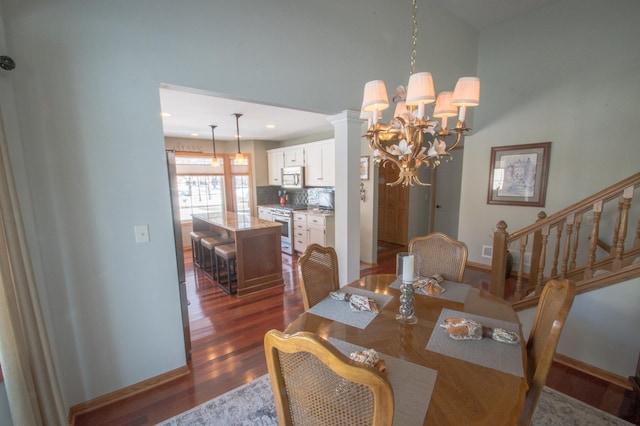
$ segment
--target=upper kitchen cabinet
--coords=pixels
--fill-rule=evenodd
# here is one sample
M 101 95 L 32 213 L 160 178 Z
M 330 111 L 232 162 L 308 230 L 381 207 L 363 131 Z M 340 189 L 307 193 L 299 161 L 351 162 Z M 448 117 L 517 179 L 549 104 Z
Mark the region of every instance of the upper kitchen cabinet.
M 283 150 L 284 156 L 284 167 L 299 166 L 305 166 L 305 154 L 303 146 L 295 146 L 293 147 L 287 148 Z
M 268 167 L 269 185 L 280 186 L 281 184 L 281 170 L 284 166 L 284 154 L 282 150 L 267 150 Z
M 305 182 L 307 186 L 320 187 L 331 187 L 335 186 L 335 178 L 334 139 L 313 143 L 305 144 L 306 153 L 305 176 Z

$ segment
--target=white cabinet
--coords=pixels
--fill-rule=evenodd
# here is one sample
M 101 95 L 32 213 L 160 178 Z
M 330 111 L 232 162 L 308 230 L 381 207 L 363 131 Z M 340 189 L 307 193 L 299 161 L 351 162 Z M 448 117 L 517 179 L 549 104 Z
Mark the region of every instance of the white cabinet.
M 279 150 L 271 150 L 267 152 L 269 184 L 270 185 L 281 186 L 281 170 L 284 165 L 284 158 L 283 151 Z
M 304 253 L 308 245 L 307 215 L 304 213 L 295 212 L 293 216 L 293 238 L 294 250 L 300 253 Z
M 334 216 L 330 215 L 296 212 L 294 215 L 294 250 L 300 253 L 304 253 L 308 245 L 315 243 L 327 247 L 335 247 L 335 220 Z
M 258 206 L 258 218 L 264 220 L 273 221 L 273 215 L 272 215 L 269 207 Z
M 334 247 L 335 245 L 335 220 L 334 216 L 310 214 L 307 217 L 308 241 L 309 244 L 315 243 L 327 247 L 327 246 Z
M 305 167 L 305 186 L 316 187 L 331 187 L 335 186 L 335 165 L 334 156 L 335 148 L 333 139 L 304 144 L 283 148 L 279 148 L 267 151 L 269 185 L 281 186 L 281 169 L 284 167 L 297 166 L 301 166 Z
M 306 144 L 306 150 L 305 181 L 307 186 L 322 187 L 335 186 L 334 140 L 329 140 L 316 143 Z
M 283 150 L 284 156 L 284 167 L 299 166 L 305 166 L 305 151 L 303 146 L 295 146 L 297 147 L 286 148 Z

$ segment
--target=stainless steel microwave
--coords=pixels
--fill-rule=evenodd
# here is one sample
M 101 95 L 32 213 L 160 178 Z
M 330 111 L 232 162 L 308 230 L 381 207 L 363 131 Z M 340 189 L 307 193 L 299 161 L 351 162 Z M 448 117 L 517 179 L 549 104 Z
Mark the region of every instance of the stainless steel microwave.
M 281 181 L 281 186 L 284 188 L 304 188 L 304 167 L 286 167 L 282 168 Z

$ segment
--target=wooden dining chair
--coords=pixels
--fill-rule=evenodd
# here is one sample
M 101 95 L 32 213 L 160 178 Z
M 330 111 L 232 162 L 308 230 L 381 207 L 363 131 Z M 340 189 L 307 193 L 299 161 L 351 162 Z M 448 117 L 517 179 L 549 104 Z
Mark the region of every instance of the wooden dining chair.
M 467 261 L 468 251 L 466 244 L 464 242 L 453 239 L 443 233 L 435 232 L 427 235 L 413 238 L 409 244 L 408 252 L 420 255 L 420 276 L 432 276 L 435 274 L 439 274 L 446 280 L 458 282 L 462 282 Z
M 314 243 L 309 245 L 298 261 L 298 272 L 304 307 L 307 310 L 326 297 L 330 292 L 339 290 L 338 265 L 337 256 L 335 250 L 331 247 L 324 247 Z
M 392 388 L 387 378 L 375 368 L 351 360 L 318 335 L 310 332 L 299 332 L 289 335 L 276 330 L 271 330 L 265 334 L 264 342 L 268 371 L 275 399 L 279 425 L 392 425 L 394 412 L 394 400 Z
M 519 419 L 519 425 L 529 425 L 546 381 L 563 327 L 576 293 L 576 284 L 566 279 L 561 281 L 551 280 L 546 283 L 540 297 L 535 318 L 526 347 L 527 365 L 527 382 L 529 387 L 525 399 L 525 405 Z

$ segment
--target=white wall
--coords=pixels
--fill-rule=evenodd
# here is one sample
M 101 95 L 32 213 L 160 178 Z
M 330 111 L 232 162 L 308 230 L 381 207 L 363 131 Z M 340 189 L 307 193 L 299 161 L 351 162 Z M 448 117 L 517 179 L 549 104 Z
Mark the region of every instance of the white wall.
M 481 255 L 482 244 L 491 245 L 492 230 L 500 220 L 506 220 L 510 233 L 534 222 L 540 209 L 551 214 L 637 172 L 640 160 L 639 137 L 635 124 L 640 114 L 640 52 L 636 40 L 640 39 L 640 27 L 637 22 L 640 12 L 640 2 L 633 0 L 616 0 L 611 2 L 564 0 L 541 8 L 520 18 L 484 31 L 480 34 L 478 73 L 482 84 L 480 105 L 475 109 L 474 134 L 465 141 L 459 236 L 469 247 L 469 261 L 488 263 Z M 491 206 L 486 204 L 491 147 L 541 142 L 552 141 L 546 204 L 544 208 Z
M 378 77 L 386 80 L 391 87 L 408 79 L 410 44 L 410 6 L 403 8 L 385 0 L 355 0 L 347 2 L 290 1 L 180 2 L 151 0 L 98 2 L 29 0 L 1 0 L 7 49 L 19 66 L 9 77 L 1 74 L 15 92 L 16 108 L 4 108 L 13 98 L 2 98 L 2 108 L 21 195 L 44 306 L 50 307 L 49 322 L 66 405 L 73 405 L 176 368 L 185 364 L 169 199 L 158 88 L 165 83 L 332 114 L 347 109 L 359 110 L 364 82 Z M 454 85 L 455 77 L 475 70 L 476 32 L 430 1 L 421 3 L 418 69 L 429 66 L 439 91 Z M 137 224 L 149 224 L 151 242 L 135 244 L 133 228 Z M 454 32 L 443 41 L 441 34 Z
M 640 322 L 640 311 L 637 306 L 640 299 L 640 279 L 635 279 L 624 283 L 582 294 L 576 296 L 560 338 L 557 351 L 559 353 L 616 374 L 625 378 L 634 375 L 640 349 L 637 326 Z M 535 316 L 535 308 L 518 312 L 525 336 L 529 335 Z
M 465 143 L 459 238 L 468 244 L 470 262 L 487 263 L 481 256 L 482 244 L 491 245 L 490 234 L 499 220 L 506 220 L 510 233 L 534 222 L 539 211 L 555 212 L 637 172 L 640 164 L 639 138 L 636 123 L 640 114 L 640 50 L 637 45 L 640 35 L 637 19 L 640 15 L 640 2 L 633 0 L 617 0 L 610 2 L 567 0 L 551 4 L 510 22 L 481 32 L 478 69 L 482 84 L 480 106 L 476 108 L 474 134 Z M 626 377 L 633 373 L 638 354 L 638 284 L 636 280 L 623 285 L 579 296 L 572 311 L 558 351 L 574 358 Z M 489 206 L 486 202 L 491 146 L 552 141 L 546 204 L 544 208 Z
M 0 384 L 0 424 L 4 426 L 12 426 L 13 422 L 9 406 L 4 382 Z

